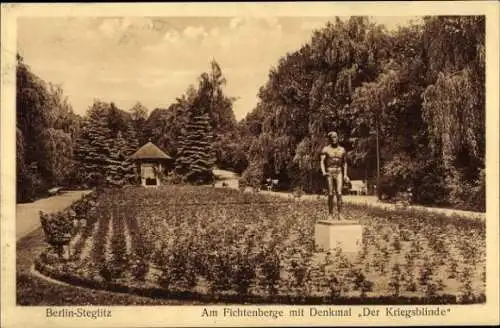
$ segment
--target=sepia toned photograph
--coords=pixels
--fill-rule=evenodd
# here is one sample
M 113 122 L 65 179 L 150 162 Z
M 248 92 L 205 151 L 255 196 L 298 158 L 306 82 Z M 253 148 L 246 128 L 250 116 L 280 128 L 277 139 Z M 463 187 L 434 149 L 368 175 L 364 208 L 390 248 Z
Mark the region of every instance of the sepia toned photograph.
M 486 181 L 487 163 L 486 15 L 347 15 L 323 12 L 316 15 L 264 15 L 104 15 L 18 16 L 13 68 L 15 72 L 15 141 L 15 185 L 12 190 L 15 201 L 15 306 L 42 307 L 45 319 L 87 316 L 79 310 L 92 305 L 91 317 L 110 317 L 114 306 L 188 306 L 199 319 L 273 317 L 345 318 L 379 315 L 364 309 L 358 316 L 354 306 L 384 306 L 385 317 L 447 316 L 452 305 L 485 306 L 488 302 L 486 204 Z M 396 306 L 415 306 L 407 313 Z M 297 310 L 281 309 L 273 306 L 295 306 Z

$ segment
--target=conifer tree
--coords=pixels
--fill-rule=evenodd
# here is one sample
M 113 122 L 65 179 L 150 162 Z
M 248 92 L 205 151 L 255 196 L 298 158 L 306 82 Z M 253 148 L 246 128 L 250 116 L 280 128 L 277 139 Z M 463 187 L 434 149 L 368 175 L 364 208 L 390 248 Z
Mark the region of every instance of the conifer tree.
M 127 123 L 127 129 L 125 134 L 124 137 L 127 141 L 127 145 L 130 152 L 132 152 L 136 151 L 139 146 L 139 141 L 137 136 L 138 134 L 135 128 L 134 127 L 132 122 Z
M 136 131 L 132 122 L 128 123 L 126 136 L 127 142 L 127 148 L 125 154 L 125 158 L 122 162 L 122 169 L 124 173 L 124 178 L 126 183 L 133 184 L 137 183 L 137 177 L 136 166 L 134 162 L 130 158 L 133 154 L 139 147 L 139 142 Z
M 107 179 L 111 185 L 116 186 L 122 186 L 126 183 L 125 180 L 126 168 L 124 165 L 128 151 L 128 147 L 127 142 L 123 137 L 121 132 L 118 132 L 117 137 L 113 141 L 113 145 L 110 151 L 110 156 L 108 160 L 107 169 Z
M 107 104 L 96 100 L 93 105 L 89 110 L 80 133 L 75 151 L 75 154 L 81 165 L 82 169 L 85 173 L 87 182 L 92 184 L 96 184 L 95 178 L 105 178 L 110 156 L 110 137 L 111 132 L 108 126 L 106 118 L 107 112 Z
M 215 162 L 214 152 L 212 147 L 213 139 L 213 135 L 210 123 L 210 118 L 208 113 L 202 114 L 193 114 L 186 127 L 185 132 L 180 141 L 180 149 L 176 164 L 176 172 L 185 177 L 186 181 L 193 183 L 205 183 L 213 180 L 212 167 Z

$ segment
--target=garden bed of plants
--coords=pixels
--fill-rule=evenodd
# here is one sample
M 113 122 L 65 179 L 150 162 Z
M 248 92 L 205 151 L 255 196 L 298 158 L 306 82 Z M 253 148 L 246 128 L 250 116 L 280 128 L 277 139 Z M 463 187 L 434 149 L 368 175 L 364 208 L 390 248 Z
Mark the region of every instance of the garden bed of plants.
M 360 251 L 354 255 L 345 254 L 338 248 L 328 253 L 316 253 L 314 245 L 314 222 L 325 217 L 325 204 L 319 201 L 286 199 L 255 193 L 201 186 L 163 186 L 159 188 L 132 187 L 102 190 L 86 196 L 61 213 L 41 216 L 46 238 L 50 245 L 35 263 L 35 267 L 45 275 L 80 286 L 139 294 L 143 296 L 201 300 L 205 302 L 343 304 L 398 304 L 485 303 L 486 259 L 485 221 L 405 210 L 393 211 L 346 204 L 346 214 L 363 223 L 363 242 Z M 60 245 L 65 243 L 69 251 L 62 257 Z

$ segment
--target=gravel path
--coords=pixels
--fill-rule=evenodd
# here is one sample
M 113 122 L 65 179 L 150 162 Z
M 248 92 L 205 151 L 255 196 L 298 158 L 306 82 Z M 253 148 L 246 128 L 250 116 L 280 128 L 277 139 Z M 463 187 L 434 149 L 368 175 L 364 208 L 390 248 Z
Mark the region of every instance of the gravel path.
M 91 192 L 87 190 L 82 191 L 67 191 L 61 192 L 61 194 L 38 200 L 32 203 L 16 204 L 16 241 L 38 228 L 40 225 L 39 211 L 50 213 L 64 209 L 83 196 Z
M 417 205 L 413 205 L 408 208 L 417 210 L 428 211 L 449 215 L 457 215 L 480 219 L 485 219 L 485 213 L 459 210 L 444 208 L 428 207 Z M 395 204 L 380 202 L 376 196 L 366 196 L 344 195 L 343 200 L 347 203 L 362 204 L 384 208 L 391 209 L 395 209 L 396 205 Z M 238 176 L 233 172 L 222 170 L 214 170 L 214 174 L 220 179 L 215 186 L 222 187 L 223 182 L 230 188 L 238 188 Z M 268 191 L 261 191 L 262 193 L 289 198 L 292 197 L 291 193 Z M 318 200 L 318 195 L 303 195 L 302 199 Z M 321 198 L 326 200 L 325 195 Z

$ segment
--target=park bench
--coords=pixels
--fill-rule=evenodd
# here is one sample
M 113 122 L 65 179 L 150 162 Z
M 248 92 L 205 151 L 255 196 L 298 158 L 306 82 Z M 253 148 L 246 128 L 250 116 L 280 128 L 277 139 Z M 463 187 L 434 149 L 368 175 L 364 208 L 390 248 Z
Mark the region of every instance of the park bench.
M 271 191 L 275 190 L 278 186 L 279 180 L 277 179 L 273 179 L 269 178 L 265 180 L 267 181 L 266 182 L 265 187 L 267 190 L 267 191 Z
M 59 194 L 61 192 L 62 188 L 63 187 L 54 187 L 52 188 L 47 191 L 49 195 L 49 196 L 53 196 Z

